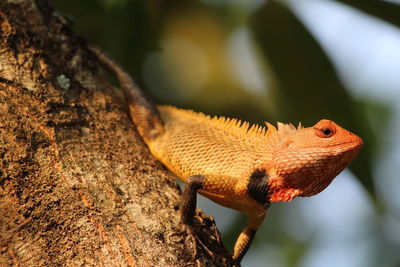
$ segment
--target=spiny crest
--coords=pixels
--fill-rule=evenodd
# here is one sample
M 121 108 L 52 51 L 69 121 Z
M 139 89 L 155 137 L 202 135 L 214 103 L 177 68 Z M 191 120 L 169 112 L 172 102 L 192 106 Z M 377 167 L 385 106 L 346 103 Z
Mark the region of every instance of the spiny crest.
M 286 124 L 279 122 L 277 124 L 277 128 L 271 124 L 266 122 L 268 129 L 262 126 L 256 124 L 250 125 L 247 121 L 243 121 L 236 119 L 216 116 L 216 117 L 211 118 L 211 122 L 217 122 L 217 127 L 222 126 L 224 130 L 235 135 L 239 134 L 242 136 L 251 136 L 261 140 L 270 143 L 275 143 L 290 133 L 299 129 L 303 128 L 300 122 L 297 128 L 292 124 Z
M 297 128 L 291 124 L 286 124 L 279 122 L 277 124 L 277 128 L 270 123 L 266 122 L 268 129 L 262 126 L 255 124 L 252 125 L 248 122 L 233 118 L 229 118 L 222 116 L 217 116 L 211 117 L 200 112 L 195 112 L 191 110 L 185 110 L 170 106 L 162 106 L 159 108 L 163 109 L 165 108 L 173 113 L 179 112 L 179 117 L 192 122 L 196 121 L 203 124 L 214 127 L 234 136 L 244 137 L 244 136 L 248 137 L 249 135 L 264 142 L 266 141 L 269 143 L 274 143 L 289 133 L 303 128 L 300 122 Z
M 272 141 L 276 141 L 276 142 L 281 138 L 285 136 L 289 133 L 303 128 L 303 127 L 300 122 L 297 128 L 292 124 L 291 123 L 287 124 L 281 123 L 282 122 L 277 122 L 277 128 L 271 124 L 267 122 L 265 122 L 268 128 L 268 130 L 266 134 L 267 138 L 268 138 Z

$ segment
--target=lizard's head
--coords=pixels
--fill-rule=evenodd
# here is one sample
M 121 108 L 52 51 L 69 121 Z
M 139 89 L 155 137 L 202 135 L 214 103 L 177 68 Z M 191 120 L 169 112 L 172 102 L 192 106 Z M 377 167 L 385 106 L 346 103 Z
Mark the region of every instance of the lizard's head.
M 287 201 L 296 196 L 311 196 L 317 194 L 327 187 L 338 174 L 347 167 L 360 151 L 363 142 L 361 138 L 354 134 L 344 129 L 332 121 L 326 120 L 322 120 L 310 128 L 301 128 L 294 130 L 284 130 L 279 142 L 278 149 L 274 152 L 273 159 L 275 178 L 271 177 L 270 182 L 270 197 L 271 201 Z

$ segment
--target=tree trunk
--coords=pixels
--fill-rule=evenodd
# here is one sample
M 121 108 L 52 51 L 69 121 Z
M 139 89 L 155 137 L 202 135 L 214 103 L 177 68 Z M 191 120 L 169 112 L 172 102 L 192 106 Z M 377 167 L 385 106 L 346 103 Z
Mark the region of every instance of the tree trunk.
M 123 101 L 108 83 L 95 58 L 86 47 L 85 41 L 74 36 L 66 19 L 53 14 L 51 1 L 45 0 L 1 0 L 0 5 L 0 221 L 0 266 L 231 266 L 231 259 L 221 242 L 213 220 L 199 212 L 195 219 L 196 225 L 193 236 L 180 222 L 179 209 L 180 192 L 173 175 L 151 156 L 141 140 L 128 116 Z

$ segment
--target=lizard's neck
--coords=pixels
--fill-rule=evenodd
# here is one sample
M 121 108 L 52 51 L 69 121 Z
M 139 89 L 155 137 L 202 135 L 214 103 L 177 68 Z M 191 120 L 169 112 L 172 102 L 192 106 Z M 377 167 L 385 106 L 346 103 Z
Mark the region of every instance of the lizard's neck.
M 289 201 L 291 201 L 293 198 L 302 194 L 302 190 L 297 188 L 292 188 L 288 185 L 283 182 L 283 179 L 279 178 L 273 178 L 268 181 L 269 193 L 269 198 L 270 202 Z

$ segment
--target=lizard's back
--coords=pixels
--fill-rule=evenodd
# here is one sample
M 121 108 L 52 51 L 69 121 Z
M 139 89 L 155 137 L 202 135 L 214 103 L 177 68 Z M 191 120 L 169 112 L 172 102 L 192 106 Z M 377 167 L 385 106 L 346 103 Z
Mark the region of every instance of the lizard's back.
M 268 157 L 266 151 L 267 145 L 262 137 L 266 134 L 264 127 L 258 127 L 248 130 L 248 124 L 244 123 L 242 126 L 240 121 L 221 118 L 211 118 L 208 116 L 188 110 L 183 110 L 168 106 L 158 106 L 164 125 L 164 133 L 150 142 L 149 145 L 151 152 L 181 179 L 185 181 L 189 176 L 198 174 L 214 176 L 219 175 L 221 179 L 240 178 L 248 176 L 262 158 Z

